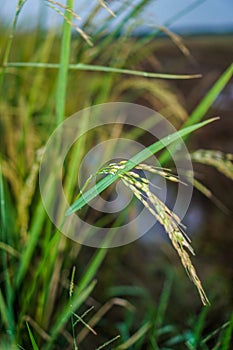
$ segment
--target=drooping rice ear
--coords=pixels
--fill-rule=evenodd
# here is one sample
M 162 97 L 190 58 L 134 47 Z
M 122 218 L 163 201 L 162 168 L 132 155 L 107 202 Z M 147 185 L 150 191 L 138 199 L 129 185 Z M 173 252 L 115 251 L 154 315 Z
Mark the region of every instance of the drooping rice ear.
M 188 275 L 191 280 L 196 286 L 200 296 L 203 305 L 209 304 L 209 301 L 203 288 L 200 280 L 193 265 L 187 250 L 194 255 L 194 251 L 190 243 L 190 239 L 183 230 L 182 225 L 180 218 L 167 207 L 150 189 L 150 183 L 147 179 L 140 177 L 140 175 L 131 170 L 131 171 L 124 173 L 119 173 L 119 176 L 122 180 L 125 185 L 131 189 L 134 194 L 141 202 L 160 223 L 163 226 L 180 258 L 183 265 Z M 139 164 L 138 168 L 142 170 L 143 165 Z
M 190 154 L 191 155 L 191 159 L 195 162 L 201 163 L 207 165 L 212 166 L 227 177 L 233 180 L 233 154 L 226 153 L 216 150 L 210 150 L 200 149 Z

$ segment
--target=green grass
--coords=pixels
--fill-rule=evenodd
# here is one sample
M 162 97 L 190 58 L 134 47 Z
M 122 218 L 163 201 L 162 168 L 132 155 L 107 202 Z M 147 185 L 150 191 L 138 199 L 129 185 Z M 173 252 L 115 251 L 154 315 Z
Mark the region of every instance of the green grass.
M 130 33 L 120 34 L 125 23 L 140 12 L 149 1 L 141 1 L 126 14 L 111 33 L 106 34 L 105 29 L 109 28 L 114 19 L 107 10 L 102 26 L 91 33 L 92 46 L 84 39 L 90 25 L 101 10 L 101 5 L 97 1 L 95 11 L 89 16 L 83 29 L 82 37 L 73 35 L 69 23 L 72 19 L 73 0 L 68 0 L 63 28 L 58 31 L 44 31 L 39 27 L 30 33 L 23 32 L 17 26 L 17 21 L 25 1 L 19 0 L 12 26 L 1 27 L 0 114 L 1 151 L 0 186 L 1 209 L 0 272 L 0 349 L 104 349 L 216 349 L 220 346 L 225 350 L 230 349 L 233 322 L 230 310 L 218 323 L 209 323 L 215 304 L 213 296 L 212 306 L 202 310 L 200 305 L 190 311 L 183 325 L 177 324 L 173 313 L 175 297 L 179 297 L 179 305 L 184 295 L 185 278 L 174 278 L 173 253 L 169 251 L 169 268 L 165 258 L 161 265 L 163 276 L 168 276 L 163 288 L 157 299 L 143 286 L 136 282 L 122 286 L 117 283 L 110 284 L 105 277 L 106 289 L 99 283 L 101 273 L 114 279 L 114 270 L 120 264 L 116 258 L 113 265 L 105 262 L 116 254 L 116 250 L 92 249 L 77 244 L 62 235 L 51 223 L 43 206 L 38 187 L 38 172 L 43 148 L 52 131 L 69 115 L 88 106 L 109 101 L 120 101 L 137 102 L 139 97 L 144 97 L 152 105 L 163 111 L 169 110 L 169 117 L 177 124 L 179 136 L 185 137 L 210 122 L 202 120 L 215 99 L 224 88 L 232 75 L 232 65 L 227 69 L 189 117 L 169 83 L 171 79 L 201 78 L 199 74 L 169 74 L 157 72 L 153 51 L 156 44 L 157 30 L 139 39 L 130 38 Z M 91 137 L 84 135 L 71 149 L 65 168 L 64 187 L 67 196 L 71 202 L 77 193 L 77 174 L 81 162 L 88 149 L 109 136 L 108 131 L 100 129 Z M 147 158 L 147 152 L 143 151 L 130 160 L 128 170 Z M 112 225 L 123 222 L 134 210 L 134 200 L 126 212 L 122 213 Z M 137 130 L 127 130 L 126 134 L 132 139 L 141 140 L 144 136 Z M 119 176 L 103 178 L 99 192 L 111 184 Z M 151 58 L 154 71 L 148 71 L 143 68 L 143 63 L 146 58 Z M 147 147 L 153 153 L 162 150 L 164 146 L 159 142 Z M 104 226 L 109 218 L 100 216 L 98 223 Z M 166 143 L 176 140 L 178 134 L 173 134 Z M 123 4 L 116 16 L 124 14 L 123 9 L 127 4 Z M 49 3 L 59 11 L 63 11 L 60 5 Z M 84 202 L 77 202 L 74 210 L 81 208 Z M 85 129 L 86 120 L 82 120 L 79 127 Z M 154 121 L 148 120 L 143 121 L 148 125 Z M 51 188 L 50 196 L 57 189 Z M 85 215 L 91 214 L 84 207 Z M 73 269 L 74 265 L 77 271 L 74 276 Z M 123 267 L 123 275 L 128 273 Z M 93 335 L 91 328 L 98 334 Z M 167 154 L 164 162 L 169 160 Z
M 29 335 L 31 342 L 31 343 L 33 350 L 39 350 L 38 346 L 37 345 L 34 337 L 32 333 L 29 325 L 27 324 L 29 323 L 26 323 Z

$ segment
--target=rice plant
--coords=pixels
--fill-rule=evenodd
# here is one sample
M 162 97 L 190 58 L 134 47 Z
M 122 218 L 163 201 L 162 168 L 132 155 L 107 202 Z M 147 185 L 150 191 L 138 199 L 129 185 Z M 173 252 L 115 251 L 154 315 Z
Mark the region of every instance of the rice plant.
M 211 166 L 215 168 L 224 175 L 232 180 L 233 180 L 233 155 L 229 153 L 225 153 L 217 150 L 209 150 L 199 149 L 191 154 L 191 157 L 194 162 L 196 162 Z
M 145 206 L 164 228 L 177 252 L 188 275 L 196 286 L 200 295 L 202 301 L 204 305 L 210 304 L 205 293 L 200 280 L 197 275 L 196 271 L 191 261 L 187 250 L 194 256 L 194 251 L 191 246 L 189 237 L 185 234 L 183 225 L 179 217 L 166 206 L 150 188 L 150 181 L 145 177 L 139 175 L 137 171 L 144 171 L 158 175 L 170 181 L 176 182 L 180 181 L 178 177 L 170 173 L 169 169 L 157 167 L 141 163 L 137 165 L 129 171 L 125 171 L 126 161 L 122 161 L 118 163 L 111 163 L 106 167 L 99 170 L 86 181 L 84 187 L 86 187 L 91 178 L 99 174 L 108 174 L 117 175 L 123 182 L 133 193 L 141 203 Z M 80 194 L 83 194 L 84 189 L 81 189 Z
M 232 316 L 230 312 L 213 325 L 208 323 L 213 314 L 208 307 L 201 311 L 197 308 L 192 310 L 193 314 L 186 316 L 186 312 L 182 314 L 187 321 L 181 331 L 172 317 L 174 303 L 170 301 L 172 292 L 178 290 L 170 276 L 175 269 L 169 264 L 169 275 L 156 301 L 145 288 L 130 280 L 129 285 L 110 285 L 105 289 L 99 282 L 102 274 L 110 273 L 113 278 L 118 260 L 111 264 L 107 261 L 110 255 L 107 249 L 88 249 L 72 242 L 61 234 L 51 223 L 44 209 L 38 186 L 38 170 L 45 143 L 55 127 L 69 115 L 89 105 L 118 100 L 137 102 L 140 97 L 154 108 L 164 113 L 179 130 L 181 137 L 186 138 L 197 128 L 195 123 L 199 123 L 206 117 L 207 111 L 232 77 L 232 65 L 223 72 L 190 115 L 178 95 L 178 91 L 168 82 L 175 79 L 200 79 L 200 71 L 169 74 L 158 68 L 163 63 L 157 60 L 154 53 L 160 29 L 156 28 L 140 39 L 131 35 L 131 29 L 123 34 L 122 28 L 142 11 L 149 1 L 141 0 L 132 8 L 128 1 L 123 2 L 113 14 L 111 3 L 96 0 L 96 5 L 81 28 L 79 14 L 75 9 L 75 1 L 67 0 L 66 4 L 51 0 L 43 1 L 64 20 L 63 27 L 46 31 L 39 25 L 29 33 L 18 27 L 18 19 L 26 3 L 30 4 L 30 0 L 18 0 L 12 26 L 1 24 L 0 111 L 1 118 L 0 127 L 1 140 L 0 165 L 1 228 L 0 253 L 0 349 L 7 349 L 104 349 L 140 349 L 144 348 L 151 349 L 181 348 L 186 344 L 192 349 L 199 348 L 205 350 L 209 343 L 217 346 L 223 343 L 223 349 L 230 349 L 232 329 Z M 127 165 L 117 163 L 100 170 L 99 174 L 122 179 L 127 187 L 131 188 L 136 197 L 148 208 L 163 226 L 178 253 L 185 268 L 198 289 L 203 302 L 207 304 L 208 300 L 189 257 L 194 251 L 179 218 L 157 197 L 146 177 L 137 175 L 144 171 L 161 176 L 167 180 L 178 184 L 180 179 L 166 168 L 170 157 L 165 151 L 160 158 L 164 168 L 157 168 L 144 164 L 145 158 L 138 159 L 137 163 L 133 162 L 127 170 L 118 168 Z M 71 151 L 64 180 L 67 196 L 71 202 L 76 190 L 77 172 L 83 156 L 96 141 L 104 139 L 105 132 L 101 129 L 95 137 L 78 141 Z M 232 178 L 231 156 L 209 152 L 198 154 L 196 150 L 192 160 L 208 163 Z M 101 11 L 105 11 L 103 23 L 97 28 L 93 24 Z M 173 36 L 172 40 L 185 52 L 184 46 Z M 177 302 L 181 303 L 184 293 L 180 288 Z M 161 266 L 163 276 L 167 276 L 164 260 Z M 113 27 L 114 16 L 121 18 Z M 145 62 L 150 62 L 150 71 L 145 68 Z M 157 144 L 153 152 L 163 149 Z M 182 126 L 190 127 L 189 132 L 183 130 Z M 88 185 L 82 190 L 84 196 Z M 100 218 L 100 223 L 104 224 L 104 218 Z M 124 8 L 130 9 L 126 14 Z M 118 219 L 124 221 L 123 215 Z M 208 121 L 198 126 L 204 126 Z

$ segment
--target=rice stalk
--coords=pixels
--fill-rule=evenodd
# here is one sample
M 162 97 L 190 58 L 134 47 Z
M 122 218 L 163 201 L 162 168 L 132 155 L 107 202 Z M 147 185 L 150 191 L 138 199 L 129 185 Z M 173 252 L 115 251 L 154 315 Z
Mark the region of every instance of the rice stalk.
M 191 155 L 191 159 L 196 162 L 215 167 L 216 169 L 227 177 L 233 180 L 233 154 L 227 153 L 222 152 L 218 150 L 210 150 L 200 149 L 190 154 Z
M 181 222 L 180 218 L 161 201 L 150 189 L 150 181 L 137 173 L 138 170 L 142 170 L 157 174 L 171 181 L 179 182 L 179 178 L 170 173 L 169 169 L 153 167 L 153 166 L 145 164 L 138 164 L 135 168 L 125 172 L 123 171 L 126 163 L 126 160 L 118 163 L 111 163 L 106 167 L 101 169 L 96 173 L 101 174 L 110 174 L 115 175 L 116 173 L 123 182 L 134 194 L 138 199 L 151 213 L 159 222 L 163 226 L 180 258 L 183 265 L 190 279 L 196 286 L 203 304 L 205 305 L 210 304 L 203 288 L 200 280 L 193 265 L 187 250 L 193 255 L 195 255 L 194 251 L 190 243 L 190 240 L 184 231 L 184 226 Z

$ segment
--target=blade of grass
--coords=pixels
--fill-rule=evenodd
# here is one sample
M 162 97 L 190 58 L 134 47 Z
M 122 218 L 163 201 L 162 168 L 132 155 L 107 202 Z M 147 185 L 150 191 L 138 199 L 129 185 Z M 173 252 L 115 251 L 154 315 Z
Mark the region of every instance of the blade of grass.
M 0 257 L 2 263 L 4 280 L 5 280 L 6 307 L 2 310 L 7 318 L 8 327 L 8 332 L 12 341 L 14 337 L 15 325 L 14 317 L 13 300 L 13 294 L 14 296 L 13 287 L 10 278 L 7 253 L 4 249 L 3 251 L 2 249 Z M 0 206 L 1 228 L 1 241 L 7 244 L 7 239 L 8 235 L 7 228 L 7 223 L 6 208 L 5 195 L 3 179 L 2 172 L 1 163 L 0 165 Z M 3 306 L 3 297 L 1 303 Z
M 143 325 L 143 326 L 139 328 L 139 330 L 134 333 L 128 340 L 116 348 L 117 350 L 121 350 L 128 349 L 133 345 L 142 337 L 146 334 L 151 327 L 151 326 L 150 322 L 148 322 Z
M 46 75 L 45 68 L 40 70 L 35 73 L 33 69 L 29 69 L 27 73 L 33 87 L 29 92 L 27 103 L 26 122 L 25 120 L 26 127 L 30 118 L 34 112 L 37 107 L 37 102 L 40 97 L 41 93 L 41 89 L 43 88 L 43 84 L 45 83 Z M 48 33 L 43 44 L 35 55 L 37 59 L 40 59 L 42 64 L 42 62 L 46 63 L 48 60 L 51 54 L 53 46 L 52 46 L 55 39 L 55 31 L 52 30 L 48 32 Z
M 226 330 L 222 341 L 222 345 L 221 349 L 224 350 L 230 350 L 231 339 L 233 334 L 233 313 L 229 322 L 229 324 Z
M 78 284 L 77 291 L 81 293 L 86 287 L 93 278 L 94 277 L 108 250 L 104 248 L 100 248 L 95 254 L 88 265 L 86 270 L 79 282 Z
M 2 87 L 2 85 L 6 69 L 6 65 L 8 61 L 12 45 L 14 37 L 16 27 L 18 19 L 18 17 L 21 11 L 23 6 L 27 0 L 18 0 L 17 7 L 16 5 L 16 10 L 10 34 L 7 42 L 7 46 L 4 54 L 3 61 L 3 65 L 0 71 L 0 90 Z
M 0 291 L 0 312 L 1 316 L 2 324 L 4 324 L 7 330 L 9 328 L 8 315 L 7 305 L 6 305 L 1 289 Z
M 4 250 L 10 255 L 15 257 L 20 258 L 20 253 L 10 245 L 8 244 L 6 244 L 2 242 L 0 242 L 0 250 Z
M 201 342 L 201 345 L 204 345 L 205 344 L 213 338 L 219 333 L 223 330 L 227 328 L 229 326 L 230 322 L 229 320 L 228 322 L 226 322 L 221 326 L 216 329 L 203 338 Z
M 155 325 L 157 329 L 161 327 L 163 323 L 163 321 L 168 304 L 169 298 L 171 293 L 173 281 L 174 277 L 172 273 L 169 273 L 166 281 L 161 295 L 160 300 L 156 314 Z
M 27 271 L 28 267 L 30 264 L 33 253 L 38 242 L 39 236 L 40 236 L 43 224 L 46 217 L 46 212 L 44 208 L 43 203 L 40 201 L 37 205 L 36 209 L 35 209 L 34 213 L 30 230 L 30 237 L 25 248 L 23 250 L 21 258 L 20 263 L 16 277 L 16 286 L 18 289 Z
M 214 196 L 212 192 L 208 188 L 195 178 L 193 180 L 193 186 L 204 195 L 209 199 L 221 210 L 226 214 L 230 215 L 230 211 L 229 210 L 219 199 Z
M 165 137 L 161 140 L 156 142 L 143 150 L 137 154 L 127 162 L 124 168 L 124 171 L 128 171 L 140 163 L 144 161 L 153 154 L 161 150 L 173 142 L 178 140 L 179 138 L 191 133 L 196 130 L 208 124 L 217 118 L 214 118 L 194 125 L 183 129 L 170 135 Z M 113 175 L 109 174 L 104 178 L 100 181 L 93 187 L 81 196 L 67 209 L 66 216 L 71 214 L 80 209 L 97 195 L 103 191 L 115 181 L 119 178 L 118 175 Z
M 72 327 L 76 325 L 79 322 L 83 324 L 86 329 L 88 329 L 88 332 L 89 330 L 92 334 L 97 335 L 96 331 L 88 324 L 90 323 L 86 323 L 81 316 L 80 316 L 75 313 L 73 313 L 72 316 L 76 316 L 75 317 L 77 320 L 76 321 L 72 323 Z M 76 343 L 76 341 L 74 338 L 74 342 Z M 74 332 L 73 335 L 74 337 Z
M 202 120 L 208 110 L 219 95 L 233 75 L 233 64 L 231 64 L 219 78 L 213 86 L 201 101 L 198 105 L 184 124 L 184 127 L 192 125 Z
M 75 64 L 71 64 L 67 65 L 69 69 L 74 70 L 78 70 L 93 71 L 111 73 L 118 73 L 130 75 L 141 76 L 149 78 L 164 79 L 188 79 L 201 78 L 202 74 L 172 74 L 158 73 L 154 73 L 143 71 L 134 70 L 117 68 L 105 66 L 97 65 L 91 65 L 80 63 Z M 31 67 L 36 68 L 40 68 L 59 69 L 60 64 L 52 63 L 28 62 L 11 62 L 6 64 L 6 68 L 26 68 Z M 59 96 L 64 96 L 65 93 L 59 92 Z M 66 71 L 64 66 L 62 76 Z M 64 88 L 63 84 L 66 81 L 62 81 L 62 87 Z M 57 99 L 58 101 L 58 96 Z
M 72 311 L 72 297 L 74 289 L 74 283 L 75 271 L 75 267 L 74 265 L 72 272 L 72 274 L 70 284 L 69 294 L 70 300 L 71 316 L 71 324 L 73 340 L 74 350 L 78 350 L 78 348 L 75 337 L 75 330 L 74 317 L 74 313 Z
M 65 112 L 65 104 L 66 96 L 67 80 L 69 65 L 70 50 L 71 38 L 71 30 L 72 32 L 71 25 L 64 19 L 62 35 L 61 51 L 59 67 L 58 80 L 57 87 L 56 102 L 56 106 L 57 124 L 59 124 L 63 121 Z M 72 11 L 74 4 L 74 0 L 67 0 L 66 6 Z M 68 20 L 72 22 L 72 13 L 66 10 L 66 14 L 65 15 Z
M 83 137 L 79 138 L 76 143 L 72 151 L 67 174 L 65 181 L 65 187 L 64 185 L 66 195 L 70 200 L 72 197 L 74 192 L 73 192 L 77 182 L 77 171 L 79 167 L 81 160 L 83 157 L 85 153 L 85 145 L 87 141 L 86 139 L 86 135 L 84 133 Z M 83 134 L 89 121 L 89 114 L 87 113 L 84 118 L 80 121 L 80 128 L 81 134 Z
M 128 310 L 134 310 L 134 308 L 129 302 L 124 299 L 116 298 L 114 298 L 109 300 L 102 306 L 101 306 L 91 319 L 88 322 L 88 326 L 92 329 L 103 319 L 104 315 L 110 311 L 113 307 L 117 306 L 122 307 Z M 89 333 L 90 329 L 86 327 L 79 332 L 79 333 L 77 337 L 77 340 L 80 345 L 86 337 Z
M 109 250 L 105 248 L 101 248 L 96 251 L 96 252 L 94 256 L 93 256 L 79 282 L 77 287 L 77 291 L 82 292 L 87 286 L 94 277 L 102 262 L 108 251 Z M 121 224 L 122 218 L 123 217 L 119 216 L 118 217 L 113 225 L 113 227 L 117 227 Z M 110 228 L 109 233 L 109 234 L 106 240 L 103 244 L 108 242 L 108 240 L 111 240 L 111 230 Z M 103 219 L 105 218 L 101 218 L 98 223 L 101 227 L 101 223 L 104 224 Z
M 32 332 L 31 331 L 31 330 L 28 323 L 26 321 L 26 324 L 28 331 L 32 346 L 33 350 L 39 350 L 39 347 L 38 347 Z
M 219 78 L 214 85 L 205 96 L 198 105 L 187 120 L 185 122 L 183 125 L 183 128 L 194 124 L 201 121 L 205 116 L 206 113 L 213 103 L 218 96 L 231 78 L 233 74 L 233 64 L 231 64 L 226 70 Z M 160 156 L 159 160 L 162 165 L 166 164 L 168 161 L 170 157 L 169 153 L 165 150 L 161 156 Z M 184 141 L 187 137 L 187 135 L 183 137 Z
M 189 346 L 191 350 L 192 349 L 195 350 L 199 348 L 201 337 L 203 330 L 205 326 L 205 323 L 209 309 L 208 305 L 207 307 L 203 308 L 197 319 L 195 321 L 194 329 L 192 335 L 188 341 L 187 342 L 187 346 Z
M 185 343 L 187 339 L 190 335 L 190 333 L 189 331 L 182 334 L 182 333 L 175 335 L 167 341 L 165 343 L 165 349 L 167 350 L 171 350 L 175 348 L 180 349 L 181 346 Z M 190 348 L 189 350 L 191 350 Z
M 94 280 L 87 288 L 80 293 L 79 290 L 76 290 L 73 295 L 72 300 L 72 310 L 70 306 L 70 301 L 68 300 L 65 306 L 61 309 L 51 330 L 51 337 L 47 344 L 45 345 L 44 350 L 49 350 L 53 346 L 53 342 L 57 335 L 61 330 L 62 328 L 69 318 L 72 312 L 75 312 L 83 303 L 91 293 L 96 285 L 96 281 Z
M 51 259 L 54 255 L 54 250 L 56 250 L 56 247 L 58 243 L 58 234 L 55 234 L 52 238 L 47 244 L 47 241 L 43 250 L 43 256 L 41 259 L 40 263 L 34 272 L 33 276 L 30 281 L 30 288 L 23 299 L 19 315 L 18 317 L 21 321 L 27 312 L 28 305 L 31 305 L 33 302 L 33 296 L 35 295 L 39 279 L 44 277 L 45 281 L 45 283 L 44 281 L 46 287 L 44 292 L 47 297 L 48 293 L 48 290 L 51 277 L 51 273 L 47 278 L 48 273 L 48 269 L 50 273 L 51 268 L 52 270 L 53 264 L 51 267 Z M 43 320 L 41 323 L 44 328 L 46 328 L 43 326 L 47 323 Z M 46 273 L 46 276 L 43 275 L 43 273 Z M 47 313 L 45 310 L 46 315 L 47 317 Z
M 205 323 L 209 309 L 209 306 L 208 306 L 204 308 L 203 308 L 196 322 L 196 324 L 194 330 L 194 341 L 195 349 L 198 349 L 199 345 L 199 344 L 203 330 L 205 326 Z
M 107 341 L 103 344 L 94 350 L 100 350 L 104 348 L 110 344 L 111 344 L 115 341 L 120 338 L 120 335 L 118 335 L 116 336 L 108 341 Z

